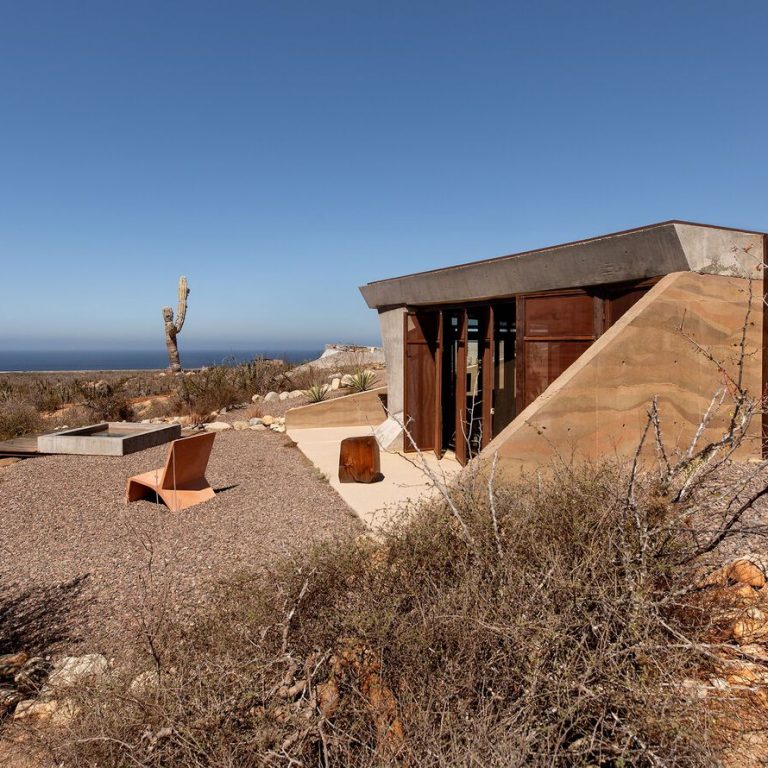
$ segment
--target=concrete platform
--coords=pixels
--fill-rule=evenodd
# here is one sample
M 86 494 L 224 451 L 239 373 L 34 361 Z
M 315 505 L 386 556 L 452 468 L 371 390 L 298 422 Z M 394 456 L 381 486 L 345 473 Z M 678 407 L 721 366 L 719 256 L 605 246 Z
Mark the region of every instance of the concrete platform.
M 384 479 L 380 482 L 369 484 L 339 482 L 338 467 L 341 440 L 348 437 L 373 435 L 371 426 L 347 426 L 342 427 L 288 429 L 287 435 L 296 442 L 306 457 L 323 473 L 329 477 L 329 483 L 369 527 L 375 530 L 391 520 L 410 503 L 439 494 L 431 479 L 421 466 L 419 455 L 381 451 L 381 469 Z M 422 456 L 431 471 L 448 481 L 460 471 L 461 467 L 455 459 L 448 457 L 438 460 L 432 453 Z
M 66 430 L 39 436 L 37 440 L 38 453 L 61 454 L 122 456 L 169 442 L 181 436 L 181 427 L 177 424 L 148 425 L 124 422 L 107 422 L 99 424 Z

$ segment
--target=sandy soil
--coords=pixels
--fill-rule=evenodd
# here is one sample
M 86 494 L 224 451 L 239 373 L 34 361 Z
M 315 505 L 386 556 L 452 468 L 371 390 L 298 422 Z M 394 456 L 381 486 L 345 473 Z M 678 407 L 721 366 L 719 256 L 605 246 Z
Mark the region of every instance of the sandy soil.
M 159 598 L 172 612 L 187 615 L 205 598 L 210 584 L 242 569 L 264 568 L 278 556 L 315 541 L 358 534 L 363 529 L 351 511 L 286 437 L 271 432 L 235 431 L 217 435 L 207 474 L 217 494 L 216 499 L 176 515 L 148 500 L 125 506 L 122 496 L 128 476 L 162 466 L 168 448 L 163 446 L 123 457 L 51 456 L 30 459 L 0 470 L 0 653 L 22 635 L 37 637 L 38 645 L 79 652 L 98 651 L 113 655 L 136 639 L 141 616 L 150 614 Z

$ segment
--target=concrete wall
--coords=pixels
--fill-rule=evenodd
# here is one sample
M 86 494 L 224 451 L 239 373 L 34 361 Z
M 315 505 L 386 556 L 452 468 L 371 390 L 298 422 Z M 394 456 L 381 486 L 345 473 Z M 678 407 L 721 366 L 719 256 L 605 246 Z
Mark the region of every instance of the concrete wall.
M 288 410 L 285 417 L 286 429 L 315 428 L 349 426 L 377 426 L 386 420 L 387 416 L 380 397 L 388 392 L 385 386 L 365 392 L 341 397 Z
M 748 279 L 681 272 L 667 275 L 599 339 L 538 398 L 486 447 L 482 456 L 488 458 L 497 452 L 502 466 L 509 471 L 543 466 L 560 457 L 564 461 L 634 455 L 653 396 L 658 397 L 663 432 L 668 451 L 687 447 L 715 391 L 724 384 L 724 376 L 679 330 L 684 319 L 685 332 L 722 361 L 726 370 L 735 371 L 750 287 Z M 744 384 L 758 398 L 761 388 L 762 307 L 760 284 L 756 282 L 748 331 Z M 741 457 L 760 454 L 760 417 L 752 421 L 750 436 L 740 453 Z M 702 439 L 712 438 L 724 424 L 728 414 L 727 405 Z M 647 458 L 656 456 L 652 440 L 648 447 Z
M 757 276 L 757 269 L 765 259 L 763 251 L 763 235 L 759 234 L 697 226 L 678 222 L 675 227 L 690 270 L 705 274 L 725 275 L 738 277 Z
M 394 414 L 402 413 L 404 409 L 404 320 L 405 310 L 402 306 L 392 309 L 379 311 L 379 318 L 381 335 L 387 367 L 388 407 L 389 411 Z
M 370 307 L 405 305 L 413 306 L 485 300 L 492 297 L 635 280 L 688 270 L 712 274 L 736 275 L 739 267 L 745 266 L 751 272 L 757 260 L 762 258 L 762 234 L 706 226 L 681 222 L 666 222 L 639 229 L 533 251 L 369 283 L 359 289 Z

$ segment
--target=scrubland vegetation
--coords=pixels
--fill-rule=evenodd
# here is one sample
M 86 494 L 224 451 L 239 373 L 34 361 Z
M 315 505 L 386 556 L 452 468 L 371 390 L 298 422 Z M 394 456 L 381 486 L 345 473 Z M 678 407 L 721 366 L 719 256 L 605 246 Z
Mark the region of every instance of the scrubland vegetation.
M 63 765 L 158 766 L 311 766 L 712 765 L 729 744 L 731 723 L 743 724 L 747 691 L 704 701 L 696 692 L 729 663 L 719 652 L 723 638 L 723 614 L 712 611 L 712 593 L 701 586 L 701 577 L 719 562 L 721 548 L 734 531 L 744 534 L 754 499 L 736 504 L 711 492 L 725 464 L 704 475 L 680 497 L 682 477 L 671 483 L 615 465 L 604 465 L 490 486 L 486 472 L 470 472 L 444 502 L 427 504 L 373 539 L 364 537 L 306 551 L 265 575 L 245 574 L 222 585 L 192 626 L 150 620 L 146 660 L 112 675 L 105 684 L 76 692 L 81 715 L 48 739 L 47 748 Z M 161 604 L 152 616 L 165 616 Z
M 250 401 L 254 394 L 265 395 L 270 391 L 315 390 L 328 385 L 328 369 L 320 369 L 307 364 L 294 368 L 280 361 L 258 358 L 246 363 L 217 365 L 175 376 L 155 371 L 131 372 L 100 372 L 87 379 L 81 374 L 0 374 L 0 440 L 65 425 L 73 427 L 100 421 L 117 421 L 183 415 L 204 421 L 213 411 Z M 350 373 L 354 378 L 353 392 L 359 386 L 370 389 L 376 377 L 359 366 L 347 365 L 337 370 L 341 373 Z

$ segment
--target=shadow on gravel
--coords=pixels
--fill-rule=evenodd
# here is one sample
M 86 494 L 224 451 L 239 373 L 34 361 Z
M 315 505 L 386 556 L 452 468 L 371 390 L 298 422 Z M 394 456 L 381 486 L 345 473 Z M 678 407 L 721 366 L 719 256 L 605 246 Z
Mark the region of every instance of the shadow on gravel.
M 86 600 L 82 593 L 90 577 L 89 573 L 65 583 L 15 592 L 11 587 L 0 585 L 0 654 L 23 650 L 32 655 L 40 655 L 59 642 L 77 640 L 77 619 L 82 616 Z
M 214 491 L 217 495 L 228 491 L 238 487 L 240 485 L 238 484 L 232 484 L 234 485 L 225 486 L 217 488 L 214 488 Z

